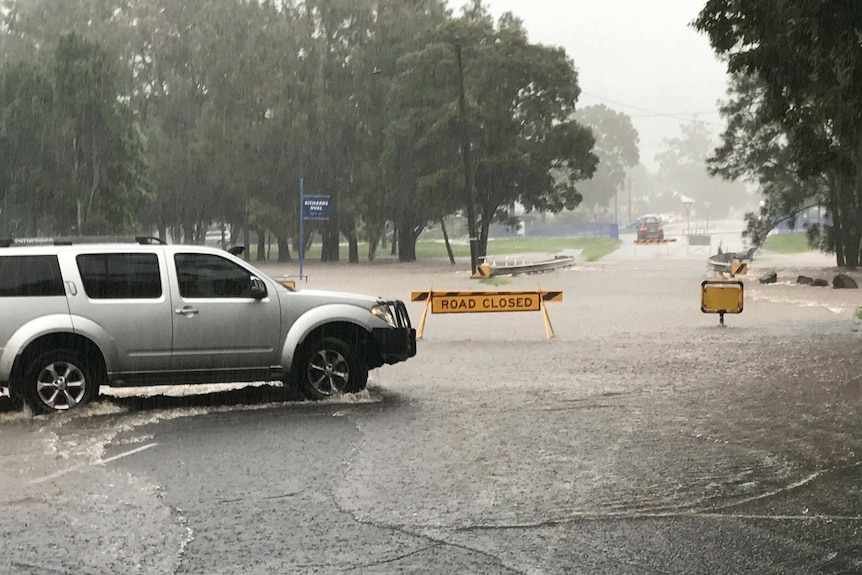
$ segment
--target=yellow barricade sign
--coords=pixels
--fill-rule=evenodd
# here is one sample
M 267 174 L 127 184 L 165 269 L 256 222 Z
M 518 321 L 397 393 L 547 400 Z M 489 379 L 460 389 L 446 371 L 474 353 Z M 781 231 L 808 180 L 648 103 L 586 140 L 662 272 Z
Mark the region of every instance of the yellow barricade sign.
M 494 293 L 480 293 L 466 294 L 461 293 L 453 294 L 436 294 L 432 301 L 432 313 L 470 313 L 493 312 L 540 311 L 540 299 L 539 294 L 522 292 Z
M 545 306 L 546 302 L 562 302 L 562 291 L 542 291 L 540 287 L 535 291 L 433 291 L 433 287 L 427 291 L 411 291 L 411 301 L 426 303 L 417 331 L 417 338 L 421 338 L 424 331 L 424 326 L 429 309 L 434 314 L 469 313 L 516 312 L 542 311 L 545 321 L 546 335 L 549 339 L 555 336 Z

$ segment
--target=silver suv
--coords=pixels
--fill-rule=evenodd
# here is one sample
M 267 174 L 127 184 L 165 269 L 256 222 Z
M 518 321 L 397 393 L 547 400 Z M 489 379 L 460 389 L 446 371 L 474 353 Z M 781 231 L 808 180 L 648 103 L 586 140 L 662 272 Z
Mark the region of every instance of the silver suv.
M 0 386 L 38 413 L 72 409 L 93 400 L 102 385 L 117 387 L 250 381 L 281 381 L 298 386 L 308 398 L 317 399 L 365 388 L 369 369 L 406 360 L 416 354 L 415 332 L 403 303 L 344 293 L 289 289 L 228 252 L 216 248 L 164 244 L 148 237 L 127 242 L 87 243 L 78 239 L 44 241 L 0 240 Z

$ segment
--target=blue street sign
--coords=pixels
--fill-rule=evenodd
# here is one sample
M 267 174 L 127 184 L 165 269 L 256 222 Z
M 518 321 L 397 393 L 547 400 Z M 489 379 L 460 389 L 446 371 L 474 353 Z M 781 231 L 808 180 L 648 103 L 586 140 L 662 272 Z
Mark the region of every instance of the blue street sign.
M 329 208 L 330 196 L 304 196 L 302 200 L 302 220 L 325 221 L 329 219 Z

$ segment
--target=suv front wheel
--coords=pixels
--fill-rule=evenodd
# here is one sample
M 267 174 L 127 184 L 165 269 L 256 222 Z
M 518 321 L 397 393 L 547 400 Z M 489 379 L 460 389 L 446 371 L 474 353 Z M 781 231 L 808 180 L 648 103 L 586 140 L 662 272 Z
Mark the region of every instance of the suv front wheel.
M 42 354 L 31 361 L 25 370 L 21 391 L 24 400 L 34 413 L 40 414 L 68 410 L 89 403 L 96 395 L 98 387 L 92 368 L 75 352 L 68 350 L 53 350 Z
M 368 369 L 349 345 L 339 338 L 331 337 L 324 337 L 305 346 L 302 358 L 298 365 L 297 376 L 300 389 L 308 399 L 317 400 L 345 393 L 354 393 L 366 388 Z

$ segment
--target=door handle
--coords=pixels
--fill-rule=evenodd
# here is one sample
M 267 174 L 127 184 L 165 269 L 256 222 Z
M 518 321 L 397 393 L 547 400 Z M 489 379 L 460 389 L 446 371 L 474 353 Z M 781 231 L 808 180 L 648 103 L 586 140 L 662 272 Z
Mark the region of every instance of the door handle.
M 174 310 L 175 314 L 180 315 L 185 315 L 186 317 L 190 317 L 199 313 L 199 310 L 190 306 L 186 306 L 182 308 L 177 308 Z

